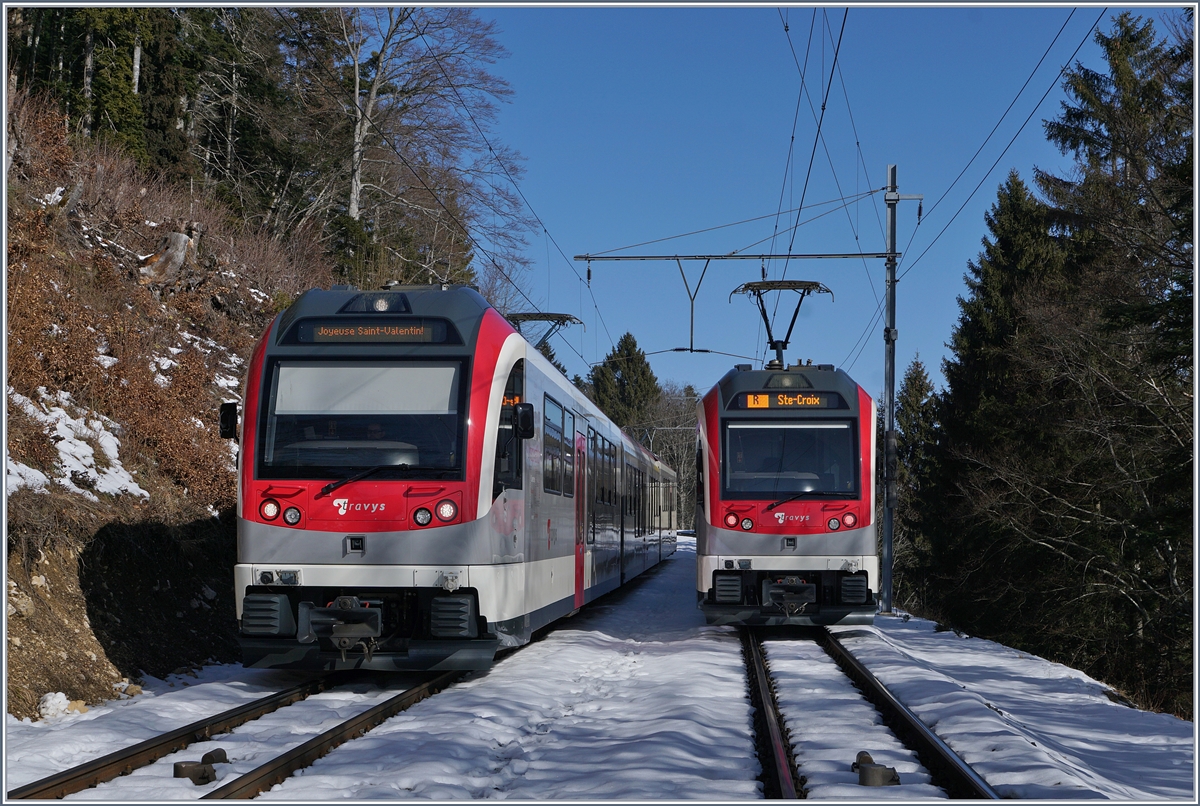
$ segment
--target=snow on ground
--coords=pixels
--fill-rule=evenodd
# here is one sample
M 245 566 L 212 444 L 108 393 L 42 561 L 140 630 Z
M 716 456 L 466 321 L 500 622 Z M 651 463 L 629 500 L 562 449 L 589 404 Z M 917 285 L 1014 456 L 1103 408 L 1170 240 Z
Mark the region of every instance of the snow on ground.
M 694 540 L 681 538 L 677 554 L 624 590 L 592 606 L 543 639 L 388 721 L 260 797 L 278 800 L 425 799 L 670 799 L 741 800 L 761 797 L 740 648 L 733 629 L 705 626 L 694 597 Z M 835 628 L 849 648 L 1004 796 L 1056 800 L 1097 798 L 1194 802 L 1194 724 L 1165 715 L 1142 712 L 1110 701 L 1103 685 L 1076 671 L 987 641 L 937 631 L 931 622 L 879 617 L 874 627 Z M 854 698 L 824 657 L 798 653 L 794 642 L 767 643 L 781 702 L 793 723 L 792 737 L 813 797 L 867 801 L 940 795 L 879 728 L 873 711 Z M 214 665 L 190 677 L 146 681 L 147 694 L 34 723 L 7 717 L 5 791 L 290 685 L 295 675 Z M 198 798 L 221 783 L 198 786 L 172 776 L 173 761 L 196 760 L 213 747 L 225 748 L 231 763 L 215 766 L 225 782 L 387 696 L 377 685 L 365 684 L 318 695 L 73 798 L 124 801 Z M 841 750 L 829 759 L 807 731 L 833 733 L 901 773 L 902 786 L 862 790 Z
M 698 610 L 678 606 L 694 579 L 694 543 L 640 581 L 482 674 L 406 711 L 361 740 L 344 746 L 261 797 L 268 799 L 403 798 L 616 799 L 741 799 L 761 797 L 740 645 L 732 631 L 706 627 Z
M 1074 669 L 989 641 L 936 630 L 936 625 L 924 620 L 877 617 L 874 627 L 834 628 L 843 644 L 1003 797 L 1058 800 L 1082 798 L 1137 799 L 1194 799 L 1195 741 L 1194 724 L 1169 715 L 1139 711 L 1110 700 L 1107 686 Z
M 67 714 L 37 721 L 18 720 L 9 713 L 6 717 L 5 742 L 5 791 L 24 785 L 226 710 L 237 707 L 297 683 L 302 678 L 293 673 L 246 669 L 230 664 L 207 667 L 194 676 L 173 675 L 166 680 L 146 677 L 141 685 L 144 692 L 130 699 L 114 700 L 95 706 L 82 714 Z

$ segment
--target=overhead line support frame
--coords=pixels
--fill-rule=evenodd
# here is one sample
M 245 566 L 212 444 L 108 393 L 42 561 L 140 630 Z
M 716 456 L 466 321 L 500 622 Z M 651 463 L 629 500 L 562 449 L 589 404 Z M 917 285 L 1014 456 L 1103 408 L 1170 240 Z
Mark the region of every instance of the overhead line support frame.
M 887 253 L 826 253 L 804 254 L 739 254 L 735 253 L 699 255 L 575 255 L 574 260 L 588 262 L 588 275 L 590 284 L 590 264 L 594 261 L 640 261 L 673 260 L 678 264 L 689 299 L 689 346 L 685 352 L 694 353 L 711 351 L 694 347 L 694 303 L 710 262 L 714 260 L 756 260 L 781 259 L 884 259 L 892 255 L 899 256 L 894 251 Z M 691 289 L 682 265 L 683 260 L 704 260 L 705 264 L 695 289 Z M 686 348 L 675 348 L 681 353 Z

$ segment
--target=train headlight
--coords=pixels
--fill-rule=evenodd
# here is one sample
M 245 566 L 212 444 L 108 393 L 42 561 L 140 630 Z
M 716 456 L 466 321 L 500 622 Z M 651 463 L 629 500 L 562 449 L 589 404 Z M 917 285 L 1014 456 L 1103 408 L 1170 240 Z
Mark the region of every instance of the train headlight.
M 291 526 L 298 524 L 301 518 L 301 513 L 299 509 L 293 506 L 285 509 L 283 513 L 283 519 L 285 523 Z
M 842 516 L 842 522 L 847 528 L 851 528 L 855 526 L 857 521 L 856 516 L 852 513 L 847 513 Z
M 422 507 L 416 510 L 413 515 L 414 521 L 420 526 L 428 526 L 432 520 L 432 514 L 429 509 Z
M 259 575 L 259 583 L 263 585 L 269 585 L 273 583 L 274 579 L 274 574 L 270 571 L 262 571 Z
M 280 513 L 280 505 L 275 499 L 265 499 L 260 505 L 260 515 L 267 520 L 274 520 Z
M 841 525 L 841 523 L 838 518 L 834 517 L 835 518 L 830 518 L 827 524 L 827 528 L 832 531 L 835 531 L 839 529 Z
M 751 518 L 747 518 L 742 519 L 740 524 L 742 529 L 748 531 L 753 528 L 754 524 Z
M 446 522 L 452 521 L 457 515 L 457 507 L 455 503 L 447 498 L 438 503 L 435 511 L 439 520 Z
M 725 525 L 730 528 L 735 528 L 738 524 L 739 519 L 736 513 L 728 512 L 724 518 Z

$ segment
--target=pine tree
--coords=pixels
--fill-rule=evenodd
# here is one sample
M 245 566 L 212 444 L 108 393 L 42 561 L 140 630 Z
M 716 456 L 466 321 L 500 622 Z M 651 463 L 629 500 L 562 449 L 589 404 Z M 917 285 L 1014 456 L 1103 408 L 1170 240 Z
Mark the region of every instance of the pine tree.
M 918 613 L 927 611 L 926 570 L 930 564 L 930 544 L 925 521 L 936 513 L 936 500 L 932 494 L 937 480 L 936 459 L 938 428 L 934 387 L 918 354 L 907 368 L 896 401 L 897 459 L 897 481 L 898 497 L 894 534 L 893 557 L 893 579 L 894 601 Z
M 627 332 L 602 362 L 591 369 L 588 378 L 595 403 L 620 427 L 630 429 L 631 435 L 649 445 L 649 438 L 638 427 L 646 428 L 652 418 L 652 411 L 661 394 L 660 385 L 632 334 Z
M 1096 35 L 1110 68 L 1104 75 L 1077 65 L 1066 74 L 1067 100 L 1059 117 L 1045 125 L 1049 138 L 1076 161 L 1068 178 L 1037 172 L 1038 201 L 1012 174 L 987 218 L 990 233 L 977 262 L 969 263 L 968 292 L 944 368 L 948 389 L 939 397 L 933 497 L 917 497 L 932 550 L 927 571 L 935 609 L 958 627 L 1077 666 L 1135 696 L 1145 705 L 1191 714 L 1191 687 L 1193 397 L 1191 356 L 1192 212 L 1192 50 L 1189 25 L 1179 25 L 1174 45 L 1158 41 L 1151 25 L 1126 14 L 1115 19 L 1112 33 Z

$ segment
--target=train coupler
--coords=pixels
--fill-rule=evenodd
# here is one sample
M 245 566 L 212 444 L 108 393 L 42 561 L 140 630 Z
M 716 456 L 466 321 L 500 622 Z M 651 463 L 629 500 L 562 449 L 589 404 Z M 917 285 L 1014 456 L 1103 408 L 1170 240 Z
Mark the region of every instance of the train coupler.
M 313 643 L 319 638 L 330 638 L 345 656 L 345 650 L 355 645 L 382 636 L 382 609 L 364 606 L 356 596 L 340 596 L 328 607 L 316 607 L 310 602 L 301 602 L 298 606 L 297 640 L 301 643 Z

